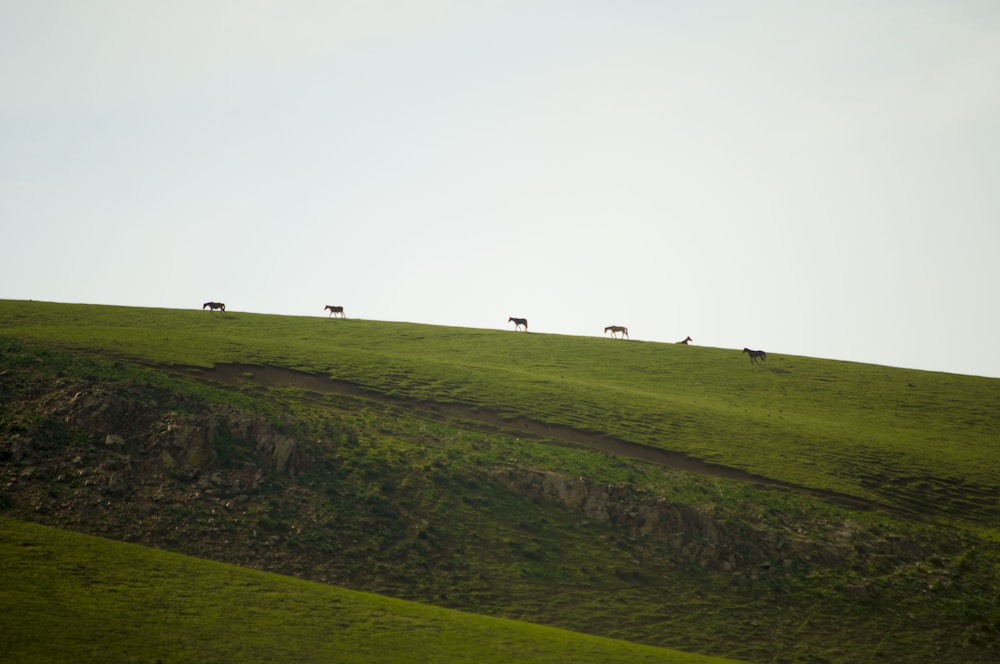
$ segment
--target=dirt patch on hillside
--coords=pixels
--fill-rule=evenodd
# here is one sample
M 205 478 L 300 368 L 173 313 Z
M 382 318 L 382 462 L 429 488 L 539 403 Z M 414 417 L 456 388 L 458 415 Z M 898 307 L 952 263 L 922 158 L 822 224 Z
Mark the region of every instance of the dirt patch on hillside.
M 797 485 L 717 464 L 709 463 L 684 454 L 618 439 L 604 434 L 584 431 L 567 426 L 550 424 L 526 418 L 505 418 L 493 412 L 464 405 L 400 399 L 365 389 L 354 383 L 332 379 L 326 376 L 272 366 L 225 364 L 209 369 L 182 368 L 185 374 L 231 385 L 253 384 L 281 388 L 297 388 L 321 394 L 332 393 L 358 397 L 419 412 L 436 419 L 459 420 L 518 435 L 551 440 L 562 444 L 594 450 L 617 456 L 635 459 L 669 468 L 701 475 L 753 483 L 816 496 L 855 509 L 884 511 L 910 517 L 916 516 L 879 503 L 840 493 Z

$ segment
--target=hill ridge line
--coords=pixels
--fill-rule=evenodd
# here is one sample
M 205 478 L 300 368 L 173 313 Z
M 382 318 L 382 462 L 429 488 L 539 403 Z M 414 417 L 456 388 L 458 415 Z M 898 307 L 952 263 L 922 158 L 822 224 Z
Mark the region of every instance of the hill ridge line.
M 603 433 L 580 430 L 567 425 L 551 424 L 523 417 L 505 418 L 494 412 L 468 405 L 395 397 L 365 388 L 357 383 L 332 378 L 324 374 L 318 374 L 278 366 L 235 363 L 221 363 L 210 368 L 172 365 L 155 365 L 192 377 L 232 385 L 248 382 L 269 387 L 293 387 L 322 394 L 333 393 L 362 398 L 398 407 L 403 407 L 439 418 L 457 419 L 509 433 L 517 433 L 535 438 L 548 438 L 571 446 L 584 448 L 655 464 L 671 470 L 679 470 L 698 475 L 758 484 L 813 496 L 853 509 L 885 512 L 915 520 L 921 520 L 919 514 L 853 495 L 786 482 L 733 467 L 707 462 L 682 453 L 624 440 Z

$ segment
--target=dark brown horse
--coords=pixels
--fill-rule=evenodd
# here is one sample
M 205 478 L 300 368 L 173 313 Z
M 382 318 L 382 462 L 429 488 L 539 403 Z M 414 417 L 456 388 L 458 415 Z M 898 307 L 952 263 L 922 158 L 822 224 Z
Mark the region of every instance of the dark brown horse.
M 528 322 L 526 318 L 521 318 L 509 317 L 508 322 L 515 322 L 515 331 L 522 327 L 524 328 L 524 332 L 528 330 Z
M 604 328 L 604 333 L 606 334 L 610 331 L 612 334 L 613 338 L 617 337 L 617 334 L 621 334 L 623 339 L 628 337 L 628 331 L 627 327 L 623 326 L 617 326 L 613 325 Z
M 687 345 L 694 340 L 689 336 L 688 335 L 684 340 L 676 342 L 678 344 L 682 344 Z
M 336 314 L 343 318 L 345 317 L 344 310 L 343 306 L 326 305 L 324 310 L 329 310 L 330 312 L 329 318 Z
M 220 302 L 207 302 L 203 304 L 203 310 L 207 308 L 211 311 L 220 310 L 224 313 L 226 309 L 225 304 Z
M 762 350 L 751 350 L 745 347 L 742 352 L 748 354 L 752 364 L 756 363 L 758 359 L 762 362 L 766 362 L 766 352 Z

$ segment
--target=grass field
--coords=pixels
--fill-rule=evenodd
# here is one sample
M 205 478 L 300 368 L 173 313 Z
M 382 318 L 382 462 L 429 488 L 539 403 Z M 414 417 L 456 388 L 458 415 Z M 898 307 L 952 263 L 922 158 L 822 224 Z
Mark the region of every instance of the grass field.
M 1000 648 L 1000 380 L 786 356 L 771 348 L 766 365 L 753 365 L 736 350 L 358 320 L 0 301 L 0 511 L 20 518 L 403 599 L 663 647 L 762 662 L 993 662 Z M 350 617 L 344 634 L 327 634 L 327 615 L 308 600 L 277 602 L 292 590 L 241 593 L 254 584 L 232 568 L 204 567 L 187 587 L 144 586 L 141 577 L 159 574 L 161 551 L 147 551 L 124 582 L 93 561 L 120 555 L 102 550 L 85 563 L 72 551 L 29 543 L 43 536 L 7 521 L 4 545 L 4 583 L 20 575 L 35 586 L 4 606 L 4 618 L 22 604 L 55 625 L 84 616 L 83 628 L 121 641 L 116 659 L 189 660 L 198 649 L 219 661 L 245 658 L 230 607 L 252 606 L 249 636 L 273 659 L 284 659 L 291 640 L 307 644 L 305 652 L 367 654 L 381 661 L 411 661 L 412 633 L 459 642 L 477 626 L 420 626 L 420 615 L 381 608 L 388 621 Z M 217 461 L 202 472 L 158 466 L 157 435 L 171 426 L 232 411 L 262 415 L 276 431 L 302 441 L 303 459 L 294 478 L 271 473 L 258 488 L 246 483 L 260 467 L 253 439 L 219 436 Z M 64 576 L 137 625 L 129 609 L 155 595 L 182 597 L 162 603 L 161 626 L 117 628 L 92 617 L 96 605 L 65 611 L 52 598 Z M 105 395 L 93 412 L 112 404 L 153 424 L 135 432 L 125 455 L 104 440 L 129 422 L 86 431 L 73 426 L 71 405 L 88 394 Z M 441 661 L 490 661 L 468 652 L 485 644 L 472 638 L 437 649 Z M 567 661 L 543 645 L 527 645 L 514 660 Z M 67 627 L 66 659 L 90 646 L 86 635 Z M 17 647 L 44 653 L 44 639 L 25 625 Z M 221 642 L 189 647 L 173 638 L 186 631 Z M 682 455 L 651 462 L 629 445 Z M 346 607 L 342 589 L 320 586 L 326 602 Z M 109 475 L 131 471 L 129 487 L 112 490 Z M 227 492 L 211 475 L 240 478 L 241 488 Z M 510 636 L 501 646 L 522 649 L 520 637 Z M 618 655 L 595 654 L 590 661 L 613 661 Z
M 7 662 L 495 662 L 703 663 L 733 661 L 674 652 L 518 622 L 477 616 L 236 567 L 0 518 L 0 576 L 5 582 L 0 598 L 0 659 Z

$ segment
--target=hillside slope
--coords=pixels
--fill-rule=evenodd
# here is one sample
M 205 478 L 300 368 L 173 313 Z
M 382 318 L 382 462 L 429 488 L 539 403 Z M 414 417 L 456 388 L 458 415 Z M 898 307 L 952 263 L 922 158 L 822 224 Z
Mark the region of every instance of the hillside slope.
M 202 661 L 255 662 L 497 662 L 557 662 L 705 664 L 733 661 L 668 651 L 505 620 L 475 616 L 228 566 L 0 518 L 0 575 L 5 585 L 0 597 L 0 616 L 5 627 L 0 635 L 0 653 L 5 661 L 58 662 Z
M 774 356 L 757 368 L 732 351 L 383 323 L 32 303 L 0 302 L 3 368 L 0 377 L 0 507 L 9 515 L 261 569 L 491 615 L 512 617 L 649 644 L 752 661 L 994 661 L 1000 627 L 1000 560 L 990 519 L 997 509 L 995 381 Z
M 138 360 L 205 367 L 226 364 L 272 365 L 325 375 L 369 391 L 407 399 L 483 409 L 507 418 L 521 418 L 609 435 L 628 442 L 659 448 L 787 483 L 845 494 L 897 507 L 928 518 L 993 528 L 1000 522 L 1000 380 L 784 356 L 772 351 L 765 366 L 753 366 L 738 351 L 660 344 L 364 321 L 107 307 L 0 302 L 0 322 L 7 335 Z

